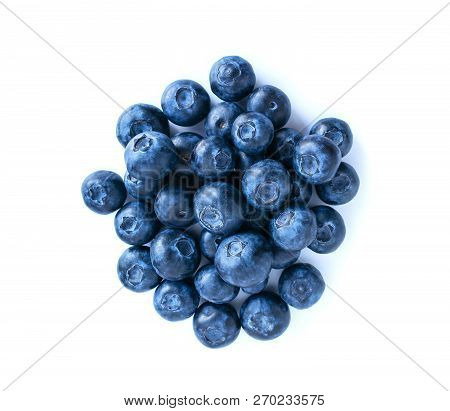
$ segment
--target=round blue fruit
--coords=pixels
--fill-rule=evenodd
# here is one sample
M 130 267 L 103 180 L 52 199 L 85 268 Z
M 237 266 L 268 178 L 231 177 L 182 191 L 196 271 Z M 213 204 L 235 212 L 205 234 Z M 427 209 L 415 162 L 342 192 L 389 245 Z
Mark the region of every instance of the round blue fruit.
M 193 191 L 189 190 L 177 185 L 172 185 L 168 184 L 159 191 L 154 204 L 156 215 L 161 223 L 170 227 L 181 228 L 188 227 L 194 223 L 195 219 L 193 205 Z
M 231 135 L 231 131 L 233 123 L 238 116 L 243 113 L 243 109 L 236 103 L 222 102 L 212 108 L 205 120 L 204 126 L 207 137 L 219 137 L 223 139 L 229 139 Z
M 221 304 L 230 302 L 235 299 L 239 292 L 239 287 L 226 283 L 219 275 L 215 266 L 211 264 L 212 265 L 206 265 L 198 270 L 194 277 L 194 284 L 197 291 L 202 298 L 213 303 Z
M 291 204 L 301 204 L 308 205 L 311 199 L 313 190 L 313 186 L 295 173 L 291 173 L 291 192 L 289 200 Z
M 343 158 L 351 149 L 353 142 L 353 135 L 351 130 L 348 124 L 344 121 L 339 119 L 333 118 L 326 118 L 321 120 L 320 120 L 313 125 L 310 131 L 310 134 L 316 134 L 321 135 L 330 139 L 338 146 L 341 152 Z
M 218 246 L 222 240 L 223 236 L 222 235 L 214 234 L 204 228 L 201 233 L 200 239 L 199 241 L 202 254 L 208 259 L 213 261 L 217 250 Z
M 274 129 L 271 121 L 267 117 L 260 113 L 256 112 L 247 112 L 238 116 L 233 123 L 231 132 L 231 136 L 233 143 L 237 149 L 246 153 L 246 154 L 253 155 L 264 153 L 272 141 L 274 136 Z
M 269 277 L 267 277 L 264 281 L 254 286 L 246 287 L 242 288 L 242 291 L 247 294 L 257 294 L 263 291 L 266 287 L 268 283 L 269 279 Z
M 346 230 L 344 221 L 341 215 L 334 209 L 328 206 L 317 206 L 310 209 L 315 213 L 317 224 L 317 232 L 315 240 L 308 246 L 311 250 L 317 253 L 322 254 L 330 253 L 336 250 L 343 242 L 346 234 Z
M 300 250 L 295 251 L 291 251 L 280 248 L 274 245 L 272 248 L 273 255 L 273 259 L 272 268 L 275 269 L 284 269 L 295 263 L 298 259 L 300 255 Z
M 130 175 L 127 170 L 125 174 L 124 179 L 125 186 L 127 191 L 130 196 L 138 200 L 144 200 L 142 201 L 150 200 L 154 198 L 161 187 L 162 183 L 162 180 L 156 179 L 146 178 L 142 180 L 137 179 Z
M 183 162 L 189 163 L 193 151 L 195 146 L 202 140 L 202 136 L 196 133 L 190 132 L 182 132 L 174 135 L 171 139 L 175 147 L 176 151 Z
M 271 158 L 282 163 L 288 170 L 293 170 L 293 160 L 295 149 L 295 145 L 302 137 L 300 132 L 292 128 L 282 128 L 276 132 L 273 140 L 269 148 L 268 152 Z

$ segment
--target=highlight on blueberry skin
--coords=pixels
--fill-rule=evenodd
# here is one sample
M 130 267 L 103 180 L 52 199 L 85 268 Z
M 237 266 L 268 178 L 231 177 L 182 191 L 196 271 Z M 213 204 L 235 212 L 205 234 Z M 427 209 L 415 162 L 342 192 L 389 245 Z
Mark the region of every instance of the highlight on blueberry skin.
M 322 275 L 316 268 L 309 264 L 299 263 L 285 269 L 282 273 L 279 279 L 278 287 L 281 298 L 288 304 L 293 307 L 299 309 L 306 309 L 312 306 L 319 300 L 323 293 L 325 288 L 325 284 Z
M 241 100 L 250 94 L 254 88 L 256 81 L 256 77 L 252 67 L 249 62 L 238 56 L 226 56 L 217 61 L 211 68 L 209 77 L 211 89 L 214 94 L 222 100 L 229 102 L 233 102 Z
M 198 83 L 192 80 L 177 80 L 170 84 L 163 93 L 161 100 L 161 106 L 164 113 L 171 122 L 180 126 L 192 126 L 198 123 L 206 117 L 209 111 L 210 105 L 210 97 L 204 88 Z
M 169 280 L 181 280 L 192 276 L 199 266 L 201 257 L 199 248 L 195 239 L 190 235 L 182 230 L 167 228 L 158 233 L 150 245 L 150 252 L 152 264 L 157 273 L 163 278 Z
M 143 246 L 133 246 L 123 252 L 118 261 L 117 270 L 119 278 L 124 287 L 135 292 L 144 292 L 155 288 L 159 283 L 161 279 L 157 274 L 152 265 L 150 255 L 150 251 L 149 247 Z
M 179 157 L 181 158 L 184 163 L 189 163 L 193 151 L 195 146 L 203 139 L 199 134 L 191 132 L 183 132 L 175 135 L 171 138 Z
M 170 227 L 181 228 L 188 227 L 194 223 L 195 219 L 193 205 L 193 191 L 184 188 L 180 185 L 168 184 L 158 192 L 154 205 L 156 215 L 160 222 L 165 225 Z
M 207 137 L 219 137 L 223 139 L 228 139 L 231 135 L 231 131 L 233 123 L 238 116 L 243 113 L 243 109 L 238 104 L 230 102 L 222 102 L 212 107 L 205 120 L 204 126 Z
M 268 150 L 271 158 L 282 163 L 289 171 L 293 170 L 293 160 L 295 149 L 295 144 L 303 137 L 300 132 L 292 128 L 282 128 L 275 133 L 274 138 Z
M 265 85 L 254 90 L 248 98 L 246 107 L 248 112 L 255 111 L 261 113 L 270 119 L 273 124 L 275 130 L 282 128 L 288 121 L 291 115 L 291 104 L 289 98 L 282 90 L 270 85 Z
M 199 242 L 201 251 L 204 256 L 213 262 L 218 246 L 222 240 L 223 236 L 219 234 L 214 234 L 204 228 L 201 233 Z
M 216 267 L 212 264 L 201 267 L 194 276 L 194 285 L 201 298 L 216 304 L 221 304 L 230 302 L 235 299 L 239 292 L 239 287 L 227 283 L 219 276 Z
M 153 300 L 154 308 L 161 317 L 169 321 L 180 321 L 191 317 L 195 312 L 200 302 L 200 298 L 194 286 L 189 281 L 176 281 L 164 280 L 157 288 L 155 291 Z
M 264 153 L 272 141 L 274 136 L 274 129 L 271 121 L 267 117 L 260 113 L 254 112 L 248 112 L 240 115 L 236 118 L 232 126 L 231 134 L 232 142 L 237 149 L 249 155 L 255 155 Z
M 82 184 L 81 191 L 83 200 L 86 206 L 91 210 L 99 214 L 109 214 L 119 209 L 125 202 L 127 195 L 127 191 L 123 180 L 119 175 L 111 171 L 99 170 L 86 177 Z
M 288 305 L 276 294 L 271 292 L 263 291 L 262 293 L 251 295 L 243 304 L 240 310 L 240 316 L 242 327 L 247 334 L 254 338 L 261 340 L 271 340 L 276 338 L 283 334 L 289 326 L 290 320 L 290 313 Z
M 127 108 L 119 117 L 116 128 L 116 134 L 119 141 L 124 148 L 133 137 L 144 132 L 157 131 L 169 136 L 169 124 L 167 119 L 163 112 L 157 107 L 147 104 L 136 104 Z
M 239 334 L 241 325 L 239 318 L 234 308 L 228 304 L 214 304 L 210 302 L 204 302 L 197 310 L 193 319 L 193 324 L 194 332 L 198 340 L 204 345 L 209 348 L 220 348 L 228 345 L 235 341 Z
M 269 276 L 267 279 L 262 282 L 256 285 L 242 288 L 242 291 L 247 294 L 257 294 L 263 291 L 267 286 L 269 280 Z
M 131 245 L 143 245 L 149 242 L 156 234 L 160 226 L 160 225 L 156 217 L 147 204 L 141 201 L 133 201 L 126 204 L 117 212 L 114 222 L 116 233 L 121 240 Z
M 331 205 L 342 205 L 351 201 L 356 195 L 359 189 L 360 183 L 359 177 L 355 169 L 347 163 L 341 162 L 337 171 L 333 178 L 326 183 L 315 186 L 317 194 L 322 201 Z
M 313 251 L 320 254 L 326 254 L 335 251 L 343 242 L 346 234 L 346 230 L 344 221 L 341 215 L 331 207 L 322 205 L 314 207 L 311 210 L 315 213 L 317 224 L 317 231 L 316 238 L 308 247 Z
M 348 154 L 351 149 L 353 142 L 353 135 L 351 130 L 349 126 L 345 121 L 335 118 L 326 118 L 320 120 L 313 125 L 310 131 L 310 134 L 314 134 L 321 135 L 330 139 L 338 146 L 341 152 L 342 157 Z

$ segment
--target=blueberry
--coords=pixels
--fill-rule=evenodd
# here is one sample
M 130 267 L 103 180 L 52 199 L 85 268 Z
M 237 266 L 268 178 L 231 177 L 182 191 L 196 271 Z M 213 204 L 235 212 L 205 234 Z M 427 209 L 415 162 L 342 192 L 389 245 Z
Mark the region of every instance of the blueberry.
M 335 175 L 330 181 L 316 186 L 316 191 L 320 199 L 327 204 L 336 205 L 341 205 L 349 202 L 355 197 L 359 189 L 360 181 L 357 173 L 354 168 L 345 162 L 342 161 Z
M 136 104 L 127 108 L 121 115 L 118 120 L 116 128 L 116 136 L 124 148 L 133 137 L 144 132 L 154 131 L 169 135 L 169 126 L 167 118 L 161 110 L 154 106 L 146 104 Z
M 293 163 L 296 173 L 310 184 L 321 184 L 331 180 L 338 168 L 341 161 L 341 154 L 339 148 L 329 139 L 325 137 L 317 135 L 310 135 L 300 140 L 296 145 Z
M 234 120 L 244 111 L 237 103 L 222 102 L 211 109 L 205 120 L 204 126 L 207 137 L 219 137 L 227 140 L 231 135 L 231 130 Z
M 242 288 L 242 291 L 247 294 L 257 294 L 263 291 L 266 287 L 268 283 L 269 279 L 269 277 L 267 277 L 264 281 L 254 286 L 246 287 Z
M 214 182 L 203 186 L 194 194 L 194 211 L 197 220 L 202 227 L 215 234 L 222 235 L 228 235 L 239 230 L 243 222 L 243 211 L 239 191 L 230 184 L 223 182 Z
M 275 244 L 279 247 L 289 251 L 298 251 L 308 246 L 316 238 L 317 226 L 315 215 L 310 209 L 302 205 L 292 205 L 294 206 L 289 206 L 272 218 L 270 222 L 270 234 Z
M 291 113 L 291 105 L 288 97 L 283 91 L 273 86 L 265 85 L 254 90 L 249 97 L 247 101 L 247 111 L 255 111 L 263 114 L 271 120 L 276 131 L 277 130 L 284 126 L 289 120 Z
M 128 289 L 135 292 L 143 292 L 155 288 L 159 283 L 161 279 L 155 271 L 152 265 L 150 255 L 150 249 L 145 246 L 133 246 L 124 251 L 119 259 L 117 269 L 119 278 L 122 284 Z
M 280 277 L 278 286 L 280 295 L 285 302 L 298 309 L 305 309 L 310 307 L 318 301 L 323 293 L 325 288 L 325 284 L 321 274 L 316 268 L 309 264 L 298 263 L 284 270 Z
M 81 191 L 84 203 L 91 210 L 99 214 L 109 214 L 119 209 L 124 203 L 127 196 L 127 192 L 122 178 L 117 174 L 110 171 L 101 170 L 93 173 L 86 177 L 82 184 Z
M 310 134 L 316 134 L 324 136 L 332 140 L 339 148 L 343 157 L 349 152 L 352 146 L 353 142 L 353 136 L 352 132 L 350 128 L 346 122 L 342 120 L 334 118 L 326 118 L 321 120 L 320 120 L 313 125 L 310 131 Z
M 340 214 L 335 210 L 328 206 L 318 206 L 311 208 L 316 217 L 317 225 L 317 234 L 315 240 L 308 246 L 311 250 L 317 253 L 324 254 L 332 252 L 336 250 L 344 240 L 346 232 L 344 221 Z
M 208 302 L 204 302 L 197 310 L 193 319 L 193 326 L 195 334 L 199 341 L 208 348 L 219 348 L 224 347 L 230 344 L 238 337 L 240 330 L 240 320 L 234 308 L 228 304 L 215 304 Z
M 237 167 L 236 168 L 241 171 L 244 171 L 254 164 L 264 159 L 264 153 L 259 154 L 255 155 L 250 155 L 245 153 L 241 151 L 237 151 L 236 156 L 236 163 Z
M 179 156 L 184 162 L 189 163 L 193 151 L 196 144 L 202 140 L 202 136 L 196 133 L 190 132 L 183 132 L 177 134 L 171 138 L 172 141 Z
M 247 61 L 240 57 L 236 56 L 228 56 L 222 58 L 213 65 L 210 72 L 210 83 L 211 89 L 216 96 L 225 101 L 231 102 L 234 101 L 238 101 L 249 95 L 255 86 L 256 78 L 252 66 Z
M 178 321 L 186 319 L 192 316 L 195 312 L 198 306 L 200 299 L 198 294 L 193 285 L 186 281 L 175 281 L 165 280 L 159 285 L 155 291 L 153 300 L 154 306 L 159 315 L 165 319 L 171 321 Z
M 251 155 L 261 154 L 265 151 L 272 141 L 274 136 L 274 129 L 271 121 L 267 117 L 260 113 L 254 112 L 247 112 L 238 116 L 233 123 L 231 132 L 231 136 L 233 143 L 237 149 Z
M 228 174 L 235 168 L 235 152 L 233 147 L 225 140 L 219 137 L 213 137 L 202 140 L 198 143 L 193 150 L 190 163 L 191 167 L 198 176 L 209 179 L 219 178 Z
M 129 195 L 136 199 L 143 200 L 148 200 L 153 199 L 156 195 L 161 186 L 161 180 L 157 179 L 146 178 L 142 180 L 137 179 L 133 177 L 126 171 L 124 178 L 125 186 Z
M 214 234 L 204 228 L 201 233 L 200 242 L 200 248 L 203 255 L 210 260 L 214 260 L 215 255 L 218 247 L 222 239 L 222 235 L 218 234 Z
M 242 182 L 242 190 L 247 200 L 253 207 L 268 210 L 275 210 L 285 203 L 289 196 L 291 188 L 290 178 L 289 174 L 282 164 L 274 160 L 267 159 L 256 163 L 245 171 Z
M 274 246 L 272 248 L 273 255 L 273 259 L 272 268 L 275 269 L 284 269 L 295 263 L 298 259 L 300 255 L 300 250 L 295 251 L 291 251 L 287 250 Z
M 215 258 L 215 264 L 218 271 L 223 280 L 230 284 L 240 287 L 248 287 L 256 285 L 264 281 L 270 274 L 273 257 L 269 241 L 262 235 L 254 231 L 248 231 L 232 235 L 223 239 L 218 248 Z
M 219 275 L 215 266 L 211 264 L 212 265 L 206 265 L 198 270 L 194 277 L 194 284 L 197 291 L 202 298 L 213 303 L 218 304 L 228 303 L 235 299 L 239 292 L 239 287 L 234 286 L 225 282 Z
M 165 229 L 158 233 L 150 245 L 150 253 L 153 266 L 158 274 L 165 279 L 170 280 L 181 280 L 192 276 L 198 267 L 200 262 L 201 257 L 198 245 L 194 238 L 187 233 L 177 229 L 170 229 Z
M 178 156 L 174 145 L 171 140 L 164 134 L 157 132 L 145 132 L 134 137 L 128 144 L 125 150 L 125 160 L 127 169 L 130 175 L 137 179 L 148 179 L 157 180 L 162 178 L 171 172 L 175 167 L 178 162 Z
M 269 148 L 268 152 L 271 158 L 280 162 L 289 170 L 293 170 L 293 163 L 292 163 L 295 150 L 295 145 L 302 137 L 301 133 L 295 129 L 289 128 L 282 128 L 276 132 L 273 140 Z
M 277 295 L 271 292 L 264 292 L 250 296 L 243 304 L 240 311 L 240 317 L 243 329 L 251 336 L 260 340 L 270 340 L 278 337 L 285 332 L 290 322 L 290 313 L 288 305 Z
M 134 201 L 126 204 L 118 211 L 115 217 L 115 229 L 118 236 L 121 240 L 131 245 L 143 245 L 149 242 L 156 234 L 159 228 L 159 224 L 154 214 L 146 203 L 139 201 Z
M 168 85 L 162 96 L 161 105 L 164 113 L 171 122 L 180 126 L 192 126 L 198 123 L 205 118 L 209 111 L 210 105 L 210 97 L 204 88 L 196 82 L 191 80 L 178 80 Z
M 313 186 L 307 182 L 301 177 L 300 177 L 295 173 L 291 173 L 291 189 L 290 202 L 294 204 L 298 204 L 296 203 L 307 205 L 310 201 L 312 196 Z
M 154 206 L 156 215 L 161 223 L 168 226 L 178 228 L 188 227 L 194 223 L 193 196 L 193 192 L 180 186 L 172 185 L 167 185 L 160 190 L 156 198 Z

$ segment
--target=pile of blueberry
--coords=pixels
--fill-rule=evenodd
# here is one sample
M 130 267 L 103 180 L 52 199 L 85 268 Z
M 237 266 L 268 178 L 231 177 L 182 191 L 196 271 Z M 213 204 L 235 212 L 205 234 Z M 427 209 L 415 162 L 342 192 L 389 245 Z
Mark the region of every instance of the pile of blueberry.
M 328 253 L 337 249 L 345 238 L 345 226 L 341 215 L 327 204 L 308 207 L 314 188 L 320 200 L 329 205 L 341 205 L 350 201 L 359 189 L 359 178 L 353 167 L 341 160 L 351 149 L 353 137 L 349 126 L 342 120 L 329 118 L 318 121 L 307 136 L 292 128 L 284 128 L 291 115 L 290 101 L 283 91 L 269 84 L 255 89 L 256 78 L 252 66 L 239 56 L 223 57 L 213 65 L 210 72 L 211 91 L 224 102 L 211 107 L 209 94 L 201 85 L 191 80 L 178 80 L 168 86 L 161 97 L 161 109 L 151 105 L 137 104 L 125 110 L 117 122 L 117 138 L 125 148 L 126 173 L 124 179 L 112 171 L 97 171 L 88 176 L 82 184 L 82 194 L 85 204 L 96 213 L 105 214 L 115 212 L 115 229 L 119 238 L 131 245 L 118 260 L 119 281 L 129 290 L 142 293 L 156 287 L 153 300 L 157 313 L 169 321 L 183 320 L 192 316 L 195 335 L 207 347 L 216 348 L 228 345 L 237 338 L 241 327 L 252 337 L 266 341 L 280 336 L 290 324 L 290 307 L 306 309 L 318 301 L 326 286 L 320 272 L 310 264 L 296 263 L 303 248 L 307 247 L 317 253 Z M 204 121 L 204 136 L 194 131 L 181 132 L 170 137 L 169 122 L 188 128 Z M 265 290 L 272 269 L 283 269 L 278 284 L 278 293 Z M 241 306 L 239 316 L 231 303 L 241 290 L 249 295 Z M 202 230 L 198 236 L 195 229 L 199 224 Z

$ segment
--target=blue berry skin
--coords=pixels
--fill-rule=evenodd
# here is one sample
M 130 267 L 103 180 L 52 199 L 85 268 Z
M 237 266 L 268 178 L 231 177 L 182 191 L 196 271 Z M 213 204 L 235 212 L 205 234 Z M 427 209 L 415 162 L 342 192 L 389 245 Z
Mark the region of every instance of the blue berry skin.
M 146 203 L 139 201 L 134 201 L 126 204 L 118 211 L 115 217 L 115 229 L 118 236 L 122 241 L 131 245 L 143 245 L 149 242 L 157 234 L 159 227 L 159 223 L 155 216 Z
M 234 308 L 228 304 L 215 304 L 208 302 L 204 302 L 197 310 L 193 319 L 193 326 L 195 335 L 202 344 L 209 348 L 222 348 L 232 343 L 238 337 L 241 327 L 239 318 Z
M 344 121 L 339 119 L 333 118 L 327 118 L 320 120 L 313 125 L 310 131 L 310 134 L 316 134 L 324 136 L 332 140 L 339 148 L 341 152 L 342 157 L 343 157 L 350 152 L 353 142 L 353 135 L 351 130 L 348 124 Z
M 293 163 L 292 163 L 295 150 L 295 144 L 303 137 L 300 132 L 294 129 L 290 128 L 282 128 L 276 132 L 273 140 L 269 148 L 268 153 L 270 154 L 270 158 L 280 162 L 289 170 L 293 170 Z
M 218 248 L 215 258 L 215 264 L 221 278 L 228 283 L 240 287 L 248 287 L 256 285 L 264 281 L 270 274 L 273 257 L 270 242 L 262 235 L 253 230 L 232 235 L 223 239 Z
M 192 126 L 198 123 L 206 117 L 209 111 L 210 105 L 210 97 L 204 88 L 197 82 L 190 80 L 177 80 L 169 85 L 163 93 L 161 101 L 161 106 L 164 113 L 171 122 L 180 126 Z
M 196 133 L 190 132 L 183 132 L 175 135 L 171 138 L 179 157 L 186 163 L 189 163 L 190 159 L 195 146 L 202 140 L 202 136 Z
M 125 161 L 128 172 L 133 177 L 141 180 L 148 179 L 157 180 L 162 178 L 171 172 L 175 167 L 179 159 L 174 145 L 170 138 L 163 134 L 158 132 L 145 132 L 134 137 L 128 144 L 125 150 Z
M 360 182 L 358 175 L 354 168 L 345 162 L 342 161 L 334 177 L 326 183 L 315 186 L 317 194 L 322 201 L 328 204 L 335 205 L 339 205 L 346 204 L 354 198 L 359 190 Z
M 310 307 L 318 301 L 324 292 L 325 284 L 321 274 L 316 268 L 309 264 L 300 263 L 292 266 L 284 270 L 281 275 L 278 283 L 279 293 L 282 299 L 291 306 L 298 309 L 305 309 Z
M 124 180 L 125 186 L 127 191 L 130 196 L 136 199 L 145 201 L 153 199 L 155 197 L 161 186 L 161 180 L 157 179 L 156 180 L 148 178 L 141 180 L 132 177 L 127 171 L 124 176 Z
M 255 155 L 249 155 L 239 150 L 236 154 L 236 163 L 237 167 L 236 168 L 241 171 L 244 171 L 254 164 L 264 159 L 264 153 L 259 154 Z
M 316 238 L 317 226 L 315 215 L 310 209 L 302 205 L 293 205 L 287 207 L 271 219 L 269 228 L 271 237 L 277 247 L 290 251 L 298 251 L 308 246 Z
M 309 183 L 314 185 L 324 183 L 331 180 L 335 174 L 341 161 L 341 152 L 337 146 L 332 140 L 322 136 L 316 135 L 311 135 L 301 139 L 295 146 L 295 152 L 293 162 L 294 168 L 297 174 Z
M 268 283 L 269 279 L 269 277 L 267 277 L 264 281 L 254 286 L 246 287 L 242 288 L 242 291 L 247 294 L 257 294 L 263 291 L 266 287 Z
M 156 198 L 154 205 L 156 215 L 161 223 L 169 227 L 182 228 L 189 227 L 194 223 L 195 219 L 193 205 L 193 192 L 180 186 L 172 185 L 167 185 L 160 190 Z
M 117 270 L 119 278 L 124 287 L 135 292 L 144 292 L 155 288 L 159 283 L 161 279 L 157 274 L 152 265 L 150 255 L 150 251 L 149 247 L 143 246 L 133 246 L 124 251 L 118 261 Z
M 116 128 L 116 134 L 119 141 L 123 147 L 126 147 L 129 141 L 135 136 L 144 132 L 154 131 L 169 135 L 169 126 L 167 118 L 161 110 L 154 106 L 146 104 L 136 104 L 127 108 L 121 115 L 118 120 Z
M 273 254 L 273 258 L 272 269 L 284 269 L 288 267 L 296 262 L 300 256 L 300 251 L 291 251 L 287 250 L 274 246 L 273 246 L 272 250 Z
M 240 310 L 240 317 L 243 329 L 252 337 L 261 340 L 271 340 L 276 338 L 283 334 L 288 327 L 290 322 L 290 311 L 288 306 L 278 295 L 271 292 L 264 291 L 264 292 L 250 296 L 243 304 Z
M 225 176 L 235 169 L 235 150 L 227 141 L 219 137 L 212 137 L 200 141 L 195 147 L 192 153 L 190 165 L 194 172 L 200 177 L 207 179 L 216 179 Z
M 239 101 L 251 93 L 254 88 L 256 81 L 256 77 L 252 67 L 249 62 L 238 56 L 228 56 L 222 58 L 213 65 L 210 72 L 210 86 L 214 94 L 222 100 L 229 102 Z
M 101 170 L 93 173 L 86 177 L 82 184 L 81 191 L 83 200 L 86 206 L 91 210 L 99 214 L 109 214 L 119 209 L 125 202 L 127 195 L 126 188 L 122 179 L 118 174 L 110 171 Z
M 208 259 L 213 261 L 217 250 L 218 246 L 222 240 L 222 235 L 214 234 L 204 228 L 201 233 L 200 239 L 199 244 L 200 242 L 200 248 L 203 255 Z
M 310 202 L 312 195 L 313 190 L 313 186 L 300 177 L 296 173 L 291 173 L 291 188 L 290 203 L 295 204 L 302 204 L 306 205 Z
M 315 240 L 308 246 L 314 252 L 321 254 L 326 254 L 335 251 L 343 242 L 346 234 L 346 230 L 344 220 L 338 212 L 329 206 L 317 206 L 310 209 L 315 213 L 317 224 L 317 232 Z
M 199 304 L 200 298 L 194 286 L 190 282 L 184 281 L 175 281 L 165 280 L 159 285 L 155 291 L 153 301 L 155 309 L 160 316 L 169 321 L 178 321 L 186 319 L 192 316 L 195 312 Z
M 153 266 L 158 274 L 164 279 L 173 281 L 182 280 L 192 276 L 200 264 L 201 254 L 197 243 L 194 238 L 180 229 L 165 229 L 158 233 L 150 245 L 150 253 Z
M 247 112 L 255 111 L 263 114 L 271 120 L 275 130 L 282 128 L 289 120 L 291 113 L 291 104 L 286 94 L 281 90 L 273 86 L 265 85 L 254 90 L 247 100 Z
M 194 196 L 194 210 L 196 218 L 200 225 L 205 229 L 215 234 L 223 236 L 229 235 L 239 230 L 243 222 L 243 214 L 242 205 L 239 192 L 236 188 L 229 184 L 224 182 L 214 182 L 203 186 L 197 190 Z
M 258 209 L 271 210 L 279 209 L 288 199 L 291 191 L 291 184 L 289 174 L 282 164 L 274 160 L 267 159 L 256 163 L 247 169 L 244 174 L 242 181 L 242 187 L 243 193 L 249 204 Z
M 202 298 L 213 303 L 218 304 L 228 303 L 235 299 L 239 292 L 239 287 L 234 286 L 225 282 L 219 275 L 215 266 L 211 264 L 212 265 L 206 265 L 198 270 L 194 277 L 194 284 L 197 291 Z
M 238 116 L 233 123 L 231 133 L 232 142 L 238 150 L 245 152 L 246 154 L 253 155 L 264 153 L 272 141 L 274 136 L 274 129 L 271 121 L 267 117 L 260 113 L 256 112 L 247 112 Z
M 231 131 L 233 123 L 238 116 L 243 113 L 243 109 L 236 103 L 222 102 L 212 108 L 205 120 L 204 126 L 207 137 L 219 137 L 223 139 L 229 139 L 231 135 Z

